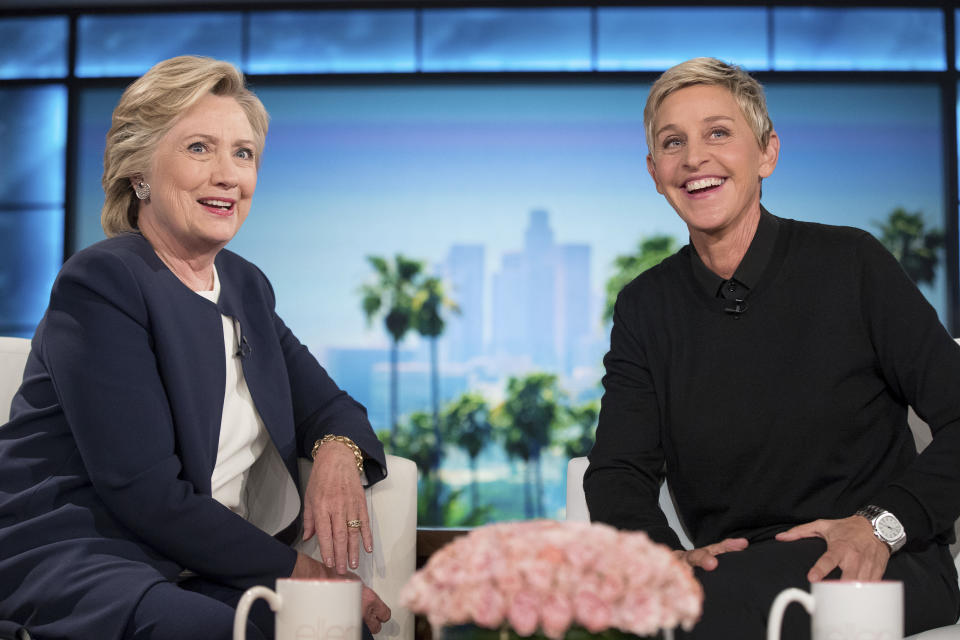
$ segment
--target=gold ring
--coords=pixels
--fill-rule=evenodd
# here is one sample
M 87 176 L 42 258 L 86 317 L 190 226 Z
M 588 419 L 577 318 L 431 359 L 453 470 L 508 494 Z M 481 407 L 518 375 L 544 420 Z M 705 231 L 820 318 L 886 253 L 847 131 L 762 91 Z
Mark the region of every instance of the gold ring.
M 350 520 L 346 522 L 347 527 L 352 528 L 360 528 L 361 526 L 361 521 L 357 519 L 353 519 L 355 520 Z

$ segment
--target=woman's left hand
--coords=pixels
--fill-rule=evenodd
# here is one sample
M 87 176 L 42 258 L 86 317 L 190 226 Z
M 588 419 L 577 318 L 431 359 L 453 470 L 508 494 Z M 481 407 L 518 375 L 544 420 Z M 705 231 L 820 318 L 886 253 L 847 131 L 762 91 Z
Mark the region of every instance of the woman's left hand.
M 866 518 L 858 515 L 836 520 L 822 519 L 796 526 L 777 535 L 776 539 L 782 541 L 793 541 L 804 538 L 818 537 L 827 541 L 827 550 L 816 562 L 806 576 L 810 582 L 820 581 L 838 566 L 842 571 L 842 579 L 867 581 L 880 580 L 884 574 L 890 555 L 889 547 L 874 535 L 872 526 Z
M 373 551 L 373 544 L 364 492 L 354 453 L 343 443 L 331 441 L 319 446 L 304 496 L 304 541 L 316 534 L 321 554 L 326 565 L 344 575 L 348 568 L 357 569 L 359 562 L 359 552 L 361 540 L 368 554 Z M 360 521 L 360 527 L 348 527 L 348 521 Z

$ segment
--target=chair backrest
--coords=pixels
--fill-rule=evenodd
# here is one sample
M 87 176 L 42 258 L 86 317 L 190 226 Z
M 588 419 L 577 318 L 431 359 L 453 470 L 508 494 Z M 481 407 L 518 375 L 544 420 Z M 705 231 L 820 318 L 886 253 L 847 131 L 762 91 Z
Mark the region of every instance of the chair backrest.
M 30 349 L 30 340 L 25 338 L 9 337 L 0 336 L 0 424 L 6 423 L 9 418 L 10 407 L 12 399 L 21 385 L 25 365 Z
M 374 542 L 374 551 L 371 555 L 361 551 L 358 574 L 367 586 L 374 590 L 391 609 L 391 619 L 374 638 L 378 640 L 414 640 L 414 614 L 399 604 L 399 592 L 416 570 L 417 484 L 417 467 L 413 461 L 387 454 L 388 476 L 367 490 L 367 505 Z M 320 560 L 319 548 L 315 537 L 297 546 L 299 550 Z M 311 461 L 300 459 L 301 488 L 305 486 L 311 470 Z

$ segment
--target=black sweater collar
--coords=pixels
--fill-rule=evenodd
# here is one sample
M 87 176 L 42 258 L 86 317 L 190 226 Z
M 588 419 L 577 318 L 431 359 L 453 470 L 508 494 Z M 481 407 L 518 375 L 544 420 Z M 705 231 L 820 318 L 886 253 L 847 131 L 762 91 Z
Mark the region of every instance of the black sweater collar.
M 737 268 L 732 278 L 751 290 L 755 288 L 763 272 L 769 263 L 774 251 L 779 229 L 779 220 L 761 206 L 761 215 L 757 229 L 746 253 Z M 709 269 L 702 261 L 691 241 L 690 261 L 694 276 L 699 286 L 708 296 L 717 297 L 721 285 L 727 281 Z

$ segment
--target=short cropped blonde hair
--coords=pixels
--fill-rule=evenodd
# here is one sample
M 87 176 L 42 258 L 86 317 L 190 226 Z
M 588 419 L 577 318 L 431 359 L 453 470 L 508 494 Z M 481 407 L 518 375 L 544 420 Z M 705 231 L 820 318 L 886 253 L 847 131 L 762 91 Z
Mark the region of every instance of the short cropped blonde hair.
M 756 138 L 761 149 L 766 149 L 773 129 L 773 125 L 767 109 L 763 87 L 739 66 L 726 63 L 715 58 L 699 57 L 678 64 L 665 71 L 654 83 L 649 93 L 644 111 L 644 122 L 647 146 L 651 153 L 653 152 L 654 120 L 664 100 L 675 91 L 695 85 L 707 85 L 720 86 L 729 90 L 738 104 Z
M 158 142 L 173 126 L 179 117 L 205 95 L 210 94 L 234 98 L 246 115 L 254 134 L 258 167 L 267 132 L 269 117 L 262 103 L 246 86 L 243 75 L 230 63 L 200 56 L 181 56 L 159 62 L 126 89 L 113 113 L 111 130 L 107 134 L 102 183 L 106 195 L 101 215 L 101 224 L 107 237 L 138 230 L 139 201 L 130 185 L 130 178 L 144 174 L 149 168 Z

